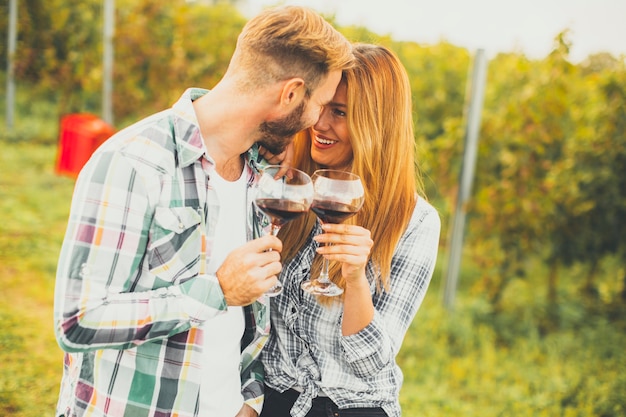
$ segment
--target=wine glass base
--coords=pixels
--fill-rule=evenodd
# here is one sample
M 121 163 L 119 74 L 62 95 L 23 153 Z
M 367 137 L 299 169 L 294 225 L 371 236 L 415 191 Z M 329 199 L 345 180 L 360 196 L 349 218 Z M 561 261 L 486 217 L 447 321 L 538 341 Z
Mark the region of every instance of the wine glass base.
M 306 281 L 301 284 L 301 288 L 306 292 L 315 295 L 329 296 L 329 297 L 341 295 L 344 292 L 343 289 L 331 282 L 329 283 L 324 283 L 317 281 Z
M 273 297 L 278 295 L 282 293 L 283 291 L 283 287 L 281 284 L 277 284 L 265 292 L 265 295 L 269 297 Z

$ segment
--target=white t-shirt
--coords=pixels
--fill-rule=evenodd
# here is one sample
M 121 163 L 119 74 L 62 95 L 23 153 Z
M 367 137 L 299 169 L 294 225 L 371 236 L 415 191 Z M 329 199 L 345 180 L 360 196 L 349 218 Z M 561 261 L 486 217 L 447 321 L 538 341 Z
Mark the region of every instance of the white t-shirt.
M 243 398 L 241 394 L 240 363 L 240 343 L 245 327 L 245 323 L 242 307 L 229 307 L 228 312 L 206 321 L 203 325 L 204 336 L 203 355 L 203 376 L 200 392 L 200 417 L 234 417 L 243 405 Z M 211 173 L 211 184 L 216 191 L 220 204 L 219 216 L 214 243 L 208 267 L 208 273 L 213 274 L 219 267 L 225 258 L 233 249 L 246 243 L 246 177 L 244 169 L 240 178 L 232 182 L 226 181 L 215 172 Z

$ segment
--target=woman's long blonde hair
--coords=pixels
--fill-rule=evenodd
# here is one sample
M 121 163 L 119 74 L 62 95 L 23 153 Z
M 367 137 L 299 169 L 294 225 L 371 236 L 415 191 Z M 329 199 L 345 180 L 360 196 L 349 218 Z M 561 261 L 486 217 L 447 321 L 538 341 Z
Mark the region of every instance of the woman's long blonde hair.
M 365 203 L 357 215 L 347 221 L 370 230 L 374 244 L 370 257 L 379 274 L 377 278 L 377 287 L 388 287 L 392 256 L 398 243 L 410 220 L 416 201 L 417 194 L 423 195 L 423 189 L 415 157 L 415 141 L 413 127 L 411 90 L 407 73 L 397 56 L 384 46 L 357 43 L 354 47 L 355 66 L 343 72 L 342 80 L 347 86 L 347 123 L 353 154 L 351 171 L 361 177 L 365 190 Z M 283 243 L 283 263 L 290 261 L 304 245 L 315 223 L 315 214 L 310 213 L 285 225 L 279 235 Z M 294 166 L 310 174 L 320 167 L 310 158 L 311 130 L 299 133 L 294 142 L 295 146 Z M 331 263 L 330 272 L 331 279 L 340 286 L 344 286 L 339 263 Z M 321 264 L 321 257 L 317 256 L 311 273 L 317 274 Z

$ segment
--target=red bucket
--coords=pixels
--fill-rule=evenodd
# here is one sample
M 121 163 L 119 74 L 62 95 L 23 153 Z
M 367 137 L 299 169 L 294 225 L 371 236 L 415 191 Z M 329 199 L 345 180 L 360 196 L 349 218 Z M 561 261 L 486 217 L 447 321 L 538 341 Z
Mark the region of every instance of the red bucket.
M 80 113 L 78 114 L 71 114 L 61 117 L 57 159 L 55 170 L 57 174 L 66 175 L 76 178 L 82 168 L 97 148 L 116 131 L 113 127 L 101 119 L 94 115 L 86 113 Z

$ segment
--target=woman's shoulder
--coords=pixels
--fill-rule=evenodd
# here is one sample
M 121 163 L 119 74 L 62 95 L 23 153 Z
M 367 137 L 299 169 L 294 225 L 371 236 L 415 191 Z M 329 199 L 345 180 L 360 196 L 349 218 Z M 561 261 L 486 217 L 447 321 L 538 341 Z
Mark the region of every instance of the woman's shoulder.
M 419 196 L 416 202 L 411 219 L 396 249 L 395 255 L 398 259 L 409 258 L 416 260 L 424 259 L 424 257 L 435 257 L 439 243 L 441 228 L 441 223 L 440 216 L 436 208 L 424 198 Z
M 436 208 L 429 202 L 421 196 L 417 196 L 417 200 L 414 208 L 412 217 L 409 224 L 415 226 L 427 222 L 435 225 L 440 227 L 441 222 L 439 214 Z

